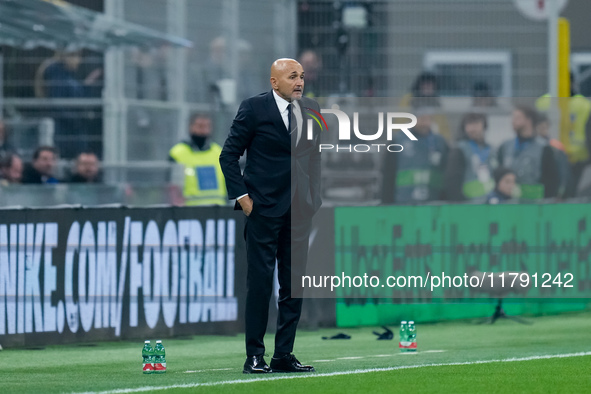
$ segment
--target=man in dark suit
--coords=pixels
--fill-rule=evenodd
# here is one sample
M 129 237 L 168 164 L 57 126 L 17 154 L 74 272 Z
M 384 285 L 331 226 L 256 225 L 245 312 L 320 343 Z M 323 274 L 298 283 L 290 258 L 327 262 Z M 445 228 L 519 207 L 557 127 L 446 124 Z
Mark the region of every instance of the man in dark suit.
M 24 166 L 21 182 L 24 184 L 54 184 L 59 182 L 53 175 L 56 165 L 56 160 L 57 152 L 55 148 L 50 146 L 39 146 L 34 153 L 32 162 L 28 163 Z
M 296 331 L 302 308 L 302 288 L 296 285 L 305 273 L 308 251 L 308 242 L 312 217 L 320 207 L 320 172 L 319 129 L 308 132 L 308 110 L 321 111 L 315 100 L 302 97 L 304 85 L 304 70 L 298 62 L 292 59 L 277 59 L 271 67 L 271 91 L 242 101 L 220 156 L 220 163 L 225 177 L 229 199 L 237 198 L 236 209 L 241 209 L 246 216 L 245 233 L 248 266 L 245 332 L 247 357 L 243 373 L 292 372 L 314 372 L 314 367 L 302 365 L 292 354 Z M 264 359 L 265 348 L 263 340 L 267 325 L 269 304 L 273 286 L 273 274 L 276 260 L 280 288 L 279 293 L 277 330 L 275 338 L 275 350 L 269 368 Z M 238 160 L 247 151 L 246 165 L 242 176 Z

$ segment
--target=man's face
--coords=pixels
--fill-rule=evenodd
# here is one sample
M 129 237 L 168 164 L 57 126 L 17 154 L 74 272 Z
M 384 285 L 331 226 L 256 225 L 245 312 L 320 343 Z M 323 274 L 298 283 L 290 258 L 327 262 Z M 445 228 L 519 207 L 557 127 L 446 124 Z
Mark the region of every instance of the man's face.
M 286 61 L 283 68 L 277 70 L 276 75 L 271 77 L 271 84 L 276 93 L 287 101 L 298 100 L 302 98 L 304 87 L 304 71 L 302 66 L 296 61 Z
M 49 151 L 41 151 L 37 159 L 33 161 L 33 167 L 42 174 L 48 176 L 52 175 L 55 164 L 55 156 L 53 152 Z
M 431 81 L 423 81 L 419 88 L 420 95 L 423 97 L 430 97 L 435 96 L 436 92 L 436 84 Z
M 550 126 L 549 121 L 542 121 L 536 125 L 536 131 L 538 135 L 545 138 L 549 138 L 550 132 Z
M 82 60 L 81 55 L 79 52 L 73 52 L 71 53 L 67 53 L 64 57 L 64 63 L 68 69 L 72 71 L 76 71 L 78 68 Z
M 483 121 L 473 121 L 475 122 L 470 122 L 465 125 L 464 130 L 467 137 L 471 140 L 480 142 L 484 140 L 484 136 L 485 130 Z
M 507 196 L 512 196 L 515 186 L 516 182 L 516 178 L 515 174 L 509 173 L 504 176 L 503 176 L 499 182 L 498 186 L 498 190 L 502 193 Z
M 534 133 L 533 125 L 531 120 L 520 110 L 513 110 L 512 123 L 513 128 L 517 135 L 523 138 L 529 138 L 533 137 Z
M 218 37 L 211 42 L 210 47 L 210 54 L 212 61 L 216 64 L 222 64 L 224 60 L 226 47 L 225 44 L 225 39 L 221 37 Z
M 4 171 L 4 176 L 9 182 L 18 183 L 21 181 L 23 169 L 23 166 L 21 158 L 17 156 L 13 156 L 12 162 L 10 167 L 6 168 Z
M 212 127 L 210 119 L 205 117 L 197 117 L 190 126 L 190 134 L 203 137 L 209 137 L 211 134 Z
M 99 171 L 99 162 L 97 156 L 93 154 L 83 154 L 85 153 L 79 155 L 76 166 L 77 173 L 86 179 L 92 180 L 96 177 Z

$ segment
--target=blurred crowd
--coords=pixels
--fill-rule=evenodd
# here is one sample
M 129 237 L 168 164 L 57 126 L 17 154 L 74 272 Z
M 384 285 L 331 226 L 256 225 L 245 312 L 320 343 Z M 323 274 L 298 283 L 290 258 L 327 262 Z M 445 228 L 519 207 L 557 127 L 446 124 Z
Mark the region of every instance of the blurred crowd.
M 572 155 L 568 156 L 563 143 L 548 136 L 548 117 L 527 106 L 520 105 L 514 108 L 511 119 L 514 135 L 498 146 L 491 146 L 486 141 L 488 126 L 487 117 L 484 113 L 471 112 L 464 115 L 461 122 L 459 139 L 451 143 L 434 130 L 435 114 L 431 108 L 416 108 L 417 124 L 412 130 L 419 141 L 407 143 L 402 135 L 394 141 L 405 146 L 404 154 L 385 154 L 382 169 L 382 202 L 386 204 L 413 204 L 434 201 L 463 202 L 467 201 L 496 203 L 514 199 L 529 200 L 555 199 L 560 200 L 575 197 L 582 173 L 589 159 L 579 160 Z
M 384 154 L 380 167 L 380 199 L 383 204 L 420 204 L 436 201 L 497 203 L 516 200 L 527 201 L 554 199 L 559 202 L 576 196 L 584 170 L 589 163 L 591 146 L 590 122 L 591 102 L 573 89 L 568 105 L 569 117 L 568 124 L 551 124 L 550 117 L 551 100 L 549 95 L 540 97 L 534 106 L 516 105 L 510 114 L 513 136 L 491 147 L 486 136 L 497 131 L 489 129 L 488 112 L 498 105 L 491 88 L 485 81 L 475 82 L 469 110 L 463 115 L 457 133 L 451 129 L 438 93 L 438 76 L 425 71 L 418 76 L 398 105 L 417 115 L 417 124 L 412 130 L 419 140 L 409 144 L 402 135 L 396 136 L 394 142 L 404 145 L 404 154 Z M 103 181 L 101 170 L 102 143 L 96 123 L 71 108 L 54 112 L 55 129 L 54 146 L 38 146 L 26 163 L 18 146 L 12 146 L 9 129 L 0 119 L 0 185 L 13 184 L 99 183 Z M 188 123 L 188 139 L 171 147 L 168 158 L 183 168 L 183 195 L 186 205 L 227 204 L 225 186 L 218 160 L 221 147 L 212 140 L 213 124 L 220 120 L 215 116 L 216 103 L 223 102 L 225 74 L 224 62 L 225 42 L 220 37 L 211 43 L 211 55 L 204 68 L 197 73 L 205 78 L 200 85 L 213 111 L 192 114 Z M 59 98 L 90 98 L 100 96 L 101 67 L 94 69 L 83 78 L 78 71 L 82 53 L 76 51 L 59 53 L 40 64 L 35 80 L 36 97 Z M 313 50 L 303 50 L 298 58 L 306 72 L 305 94 L 310 97 L 330 96 L 330 92 L 322 91 L 322 57 Z M 240 99 L 253 94 L 255 86 L 243 85 L 237 93 Z M 247 43 L 240 41 L 241 54 L 249 51 Z M 81 130 L 88 136 L 96 135 L 98 139 L 80 138 Z
M 589 164 L 591 145 L 591 101 L 579 94 L 572 88 L 571 97 L 565 100 L 566 120 L 554 128 L 559 139 L 551 137 L 552 124 L 548 115 L 552 103 L 548 94 L 536 100 L 535 106 L 515 105 L 510 116 L 513 136 L 493 147 L 487 143 L 487 133 L 499 131 L 489 129 L 486 109 L 497 105 L 485 83 L 475 84 L 471 110 L 462 117 L 457 139 L 452 140 L 445 116 L 441 115 L 436 76 L 425 72 L 419 76 L 411 91 L 403 100 L 404 105 L 408 106 L 417 117 L 417 124 L 413 130 L 419 141 L 403 144 L 404 137 L 399 135 L 396 142 L 405 145 L 404 155 L 385 155 L 382 165 L 382 178 L 381 201 L 386 204 L 414 204 L 434 201 L 498 203 L 508 201 L 563 200 L 576 197 L 584 170 Z
M 39 146 L 34 152 L 30 161 L 25 162 L 20 154 L 13 150 L 3 151 L 0 155 L 0 186 L 7 186 L 13 184 L 46 184 L 69 183 L 102 183 L 102 176 L 99 159 L 95 153 L 90 151 L 84 151 L 79 153 L 76 158 L 67 164 L 66 168 L 59 172 L 58 165 L 58 153 L 55 147 L 51 146 Z M 0 120 L 0 129 L 3 123 Z M 60 172 L 63 176 L 59 176 Z

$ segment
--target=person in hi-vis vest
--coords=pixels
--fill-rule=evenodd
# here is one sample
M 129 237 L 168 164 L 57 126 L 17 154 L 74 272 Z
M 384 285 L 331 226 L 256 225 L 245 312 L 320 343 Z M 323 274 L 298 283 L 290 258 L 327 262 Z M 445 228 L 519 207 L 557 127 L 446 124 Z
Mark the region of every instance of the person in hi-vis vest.
M 571 165 L 571 176 L 565 192 L 565 197 L 576 197 L 577 190 L 585 168 L 590 163 L 591 137 L 591 101 L 582 95 L 577 93 L 574 79 L 571 72 L 571 97 L 565 99 L 568 100 L 569 125 L 568 129 L 560 130 L 559 137 L 565 152 Z M 545 94 L 536 101 L 536 106 L 539 112 L 548 112 L 552 106 L 558 103 L 556 99 L 553 100 L 550 94 Z
M 183 194 L 186 205 L 227 205 L 227 196 L 225 180 L 219 162 L 221 147 L 217 144 L 209 140 L 212 128 L 211 119 L 208 115 L 196 113 L 191 116 L 189 124 L 189 130 L 190 140 L 177 143 L 171 149 L 169 153 L 171 160 L 184 166 L 184 185 Z

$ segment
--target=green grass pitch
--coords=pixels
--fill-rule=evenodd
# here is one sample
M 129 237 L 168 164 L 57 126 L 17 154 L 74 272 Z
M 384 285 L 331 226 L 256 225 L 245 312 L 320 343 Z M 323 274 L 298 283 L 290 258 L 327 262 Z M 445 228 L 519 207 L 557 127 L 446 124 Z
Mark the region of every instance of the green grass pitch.
M 294 354 L 303 362 L 313 364 L 317 371 L 314 375 L 274 374 L 262 376 L 243 375 L 241 371 L 244 360 L 243 336 L 198 336 L 188 339 L 163 339 L 167 352 L 168 372 L 163 375 L 143 375 L 141 371 L 141 350 L 144 340 L 100 343 L 95 347 L 72 345 L 49 346 L 44 350 L 9 349 L 0 352 L 0 393 L 108 392 L 136 392 L 191 393 L 210 392 L 353 393 L 429 392 L 472 393 L 580 393 L 591 392 L 591 312 L 532 318 L 533 325 L 523 325 L 510 321 L 499 321 L 493 325 L 479 325 L 464 321 L 417 325 L 419 353 L 402 355 L 398 349 L 398 329 L 392 326 L 396 334 L 394 341 L 377 341 L 370 327 L 350 329 L 325 329 L 317 331 L 299 331 Z M 329 336 L 341 331 L 351 334 L 352 340 L 322 340 L 321 336 Z M 268 334 L 266 341 L 272 345 L 274 336 Z

